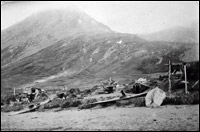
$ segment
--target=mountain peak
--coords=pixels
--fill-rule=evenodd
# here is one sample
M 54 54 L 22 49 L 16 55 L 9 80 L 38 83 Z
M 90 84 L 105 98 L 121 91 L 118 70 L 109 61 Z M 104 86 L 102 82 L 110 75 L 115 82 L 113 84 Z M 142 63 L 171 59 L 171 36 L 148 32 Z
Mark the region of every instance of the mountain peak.
M 25 50 L 23 54 L 19 52 L 20 56 L 17 58 L 20 59 L 36 53 L 41 50 L 44 49 L 49 46 L 60 40 L 71 38 L 73 36 L 79 34 L 90 34 L 109 33 L 113 32 L 110 28 L 99 22 L 98 22 L 89 16 L 85 13 L 75 8 L 63 8 L 61 9 L 50 9 L 42 11 L 38 13 L 33 14 L 21 22 L 14 25 L 7 29 L 2 32 L 1 33 L 1 49 L 9 48 L 10 49 L 15 49 L 18 51 Z M 17 61 L 16 57 L 14 60 Z M 22 50 L 17 50 L 18 48 Z M 10 40 L 9 42 L 7 41 Z M 7 63 L 9 62 L 4 62 Z
M 52 31 L 50 32 L 60 31 L 66 35 L 70 35 L 70 36 L 78 33 L 91 32 L 97 33 L 100 32 L 112 32 L 112 30 L 110 28 L 99 22 L 98 22 L 89 16 L 85 13 L 76 8 L 71 8 L 73 7 L 69 8 L 55 9 L 50 9 L 38 12 L 39 13 L 35 13 L 30 16 L 23 21 L 19 23 L 14 25 L 6 30 L 8 31 L 22 29 L 26 29 L 24 30 L 31 29 L 39 29 L 41 33 L 43 29 L 44 30 L 49 30 L 44 32 Z

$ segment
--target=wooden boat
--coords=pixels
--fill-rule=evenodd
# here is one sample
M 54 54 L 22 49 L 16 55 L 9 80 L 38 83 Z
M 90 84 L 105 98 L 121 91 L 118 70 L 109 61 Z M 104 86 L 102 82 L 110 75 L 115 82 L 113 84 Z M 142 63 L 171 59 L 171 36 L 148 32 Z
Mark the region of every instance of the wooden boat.
M 89 104 L 90 105 L 94 105 L 106 103 L 116 102 L 117 101 L 129 99 L 139 97 L 144 96 L 149 92 L 148 91 L 138 94 L 131 95 L 127 96 L 124 96 L 112 99 L 108 100 L 100 101 Z
M 30 105 L 26 108 L 20 111 L 15 112 L 10 115 L 11 116 L 15 115 L 22 114 L 29 112 L 35 111 L 37 109 L 41 106 L 51 101 L 51 99 L 47 99 L 49 100 L 46 100 L 40 103 L 36 104 L 32 104 Z

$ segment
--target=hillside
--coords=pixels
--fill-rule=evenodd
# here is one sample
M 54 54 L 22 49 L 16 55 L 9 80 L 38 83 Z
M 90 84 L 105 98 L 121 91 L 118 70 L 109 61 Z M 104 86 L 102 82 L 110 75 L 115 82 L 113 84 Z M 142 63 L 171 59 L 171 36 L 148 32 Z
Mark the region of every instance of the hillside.
M 140 37 L 145 39 L 149 41 L 160 41 L 175 42 L 192 43 L 199 43 L 199 24 L 195 22 L 194 21 L 191 25 L 183 27 L 181 26 L 174 27 L 169 29 L 162 30 L 158 32 L 146 34 L 138 34 Z
M 6 30 L 2 31 L 1 38 L 1 93 L 9 93 L 13 87 L 21 88 L 28 84 L 32 84 L 47 88 L 68 86 L 71 87 L 81 87 L 85 85 L 95 84 L 110 77 L 127 78 L 136 78 L 138 74 L 143 74 L 167 71 L 166 63 L 168 62 L 168 56 L 171 55 L 174 62 L 178 62 L 186 58 L 187 52 L 193 49 L 196 44 L 194 43 L 172 42 L 158 41 L 154 42 L 145 40 L 135 35 L 118 33 L 113 31 L 108 27 L 96 21 L 83 12 L 75 10 L 68 10 L 66 11 L 60 10 L 48 11 L 33 15 L 21 22 L 13 26 Z

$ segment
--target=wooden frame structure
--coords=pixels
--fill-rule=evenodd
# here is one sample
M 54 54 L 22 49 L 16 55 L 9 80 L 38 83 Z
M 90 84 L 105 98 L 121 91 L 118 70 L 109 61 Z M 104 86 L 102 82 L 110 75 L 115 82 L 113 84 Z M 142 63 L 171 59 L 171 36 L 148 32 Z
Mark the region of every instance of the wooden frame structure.
M 185 88 L 185 92 L 186 94 L 190 92 L 188 92 L 187 79 L 187 62 L 182 62 L 184 63 L 174 63 L 176 64 L 183 65 L 184 75 Z M 167 64 L 168 66 L 168 78 L 169 84 L 168 91 L 171 95 L 171 75 L 172 63 L 170 57 L 169 58 L 169 63 Z

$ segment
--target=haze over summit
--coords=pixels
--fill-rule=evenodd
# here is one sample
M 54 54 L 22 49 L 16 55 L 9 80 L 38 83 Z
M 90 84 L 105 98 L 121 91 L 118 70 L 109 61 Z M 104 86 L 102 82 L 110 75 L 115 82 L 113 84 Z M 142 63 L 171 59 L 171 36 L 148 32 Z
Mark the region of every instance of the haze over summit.
M 123 33 L 133 33 L 131 34 L 150 33 L 155 32 L 166 29 L 178 26 L 190 26 L 194 22 L 199 23 L 199 4 L 196 2 L 119 2 L 121 1 L 113 2 L 103 2 L 95 1 L 91 2 L 87 1 L 81 2 L 42 2 L 44 1 L 38 2 L 28 1 L 12 2 L 10 3 L 2 5 L 1 12 L 1 30 L 6 28 L 14 24 L 23 20 L 27 17 L 31 15 L 32 13 L 37 12 L 41 10 L 53 8 L 68 8 L 73 5 L 87 13 L 90 16 L 96 20 L 106 25 L 115 31 Z

